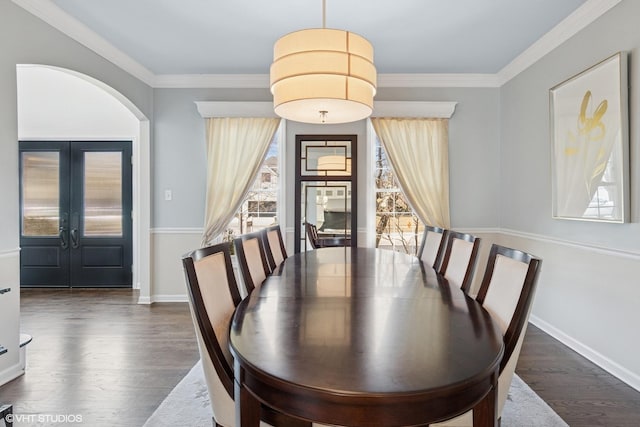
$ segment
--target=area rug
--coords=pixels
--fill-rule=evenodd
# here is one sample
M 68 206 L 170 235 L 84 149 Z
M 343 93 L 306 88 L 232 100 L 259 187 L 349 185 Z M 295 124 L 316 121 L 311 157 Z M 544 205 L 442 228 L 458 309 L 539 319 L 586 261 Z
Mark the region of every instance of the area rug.
M 170 393 L 145 423 L 143 427 L 173 427 L 177 426 L 194 427 L 210 427 L 212 423 L 212 415 L 204 375 L 199 361 Z M 501 427 L 563 427 L 568 426 L 543 400 L 515 374 L 502 415 Z

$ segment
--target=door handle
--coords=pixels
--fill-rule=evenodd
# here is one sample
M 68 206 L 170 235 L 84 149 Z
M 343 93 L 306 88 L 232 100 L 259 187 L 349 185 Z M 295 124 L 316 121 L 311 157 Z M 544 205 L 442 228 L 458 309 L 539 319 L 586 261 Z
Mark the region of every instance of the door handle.
M 73 249 L 74 249 L 78 248 L 79 244 L 78 239 L 78 230 L 74 228 L 75 229 L 71 229 L 70 233 L 71 239 L 71 244 Z
M 67 231 L 65 227 L 61 226 L 59 229 L 59 235 L 61 248 L 64 250 L 68 248 L 68 243 L 66 239 L 66 231 Z
M 68 247 L 68 238 L 67 234 L 68 228 L 68 212 L 62 212 L 61 214 L 59 232 L 59 236 L 61 248 L 65 251 Z
M 71 245 L 73 249 L 77 249 L 79 246 L 78 234 L 79 220 L 79 216 L 77 212 L 74 212 L 71 217 L 71 229 L 70 231 Z

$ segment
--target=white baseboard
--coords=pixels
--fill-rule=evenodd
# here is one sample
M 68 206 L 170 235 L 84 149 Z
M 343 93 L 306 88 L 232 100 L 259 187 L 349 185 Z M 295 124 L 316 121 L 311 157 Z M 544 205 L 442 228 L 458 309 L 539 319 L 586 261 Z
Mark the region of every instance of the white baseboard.
M 24 374 L 24 372 L 21 368 L 20 362 L 16 364 L 11 366 L 0 373 L 0 386 L 1 386 Z
M 561 331 L 550 324 L 534 315 L 530 315 L 529 321 L 534 325 L 546 333 L 564 344 L 603 369 L 640 392 L 640 377 L 601 354 Z
M 155 295 L 151 298 L 151 302 L 155 303 L 176 302 L 184 302 L 184 303 L 188 302 L 188 297 L 186 294 L 178 295 Z
M 140 296 L 138 299 L 138 304 L 143 305 L 150 305 L 152 302 L 150 297 L 148 296 Z

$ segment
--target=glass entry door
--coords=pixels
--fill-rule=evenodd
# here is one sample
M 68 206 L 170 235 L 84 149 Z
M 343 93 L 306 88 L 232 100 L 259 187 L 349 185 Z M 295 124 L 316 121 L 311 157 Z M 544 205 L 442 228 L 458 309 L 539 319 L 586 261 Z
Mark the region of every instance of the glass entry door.
M 96 141 L 80 142 L 30 142 L 20 142 L 20 176 L 21 286 L 82 287 L 132 287 L 132 220 L 131 141 L 105 142 Z
M 296 222 L 295 233 L 295 252 L 305 251 L 314 248 L 306 231 L 306 224 L 310 224 L 316 231 L 313 238 L 320 242 L 327 242 L 327 245 L 356 246 L 356 222 L 357 218 L 356 191 L 356 161 L 357 135 L 296 135 L 296 171 L 295 218 Z

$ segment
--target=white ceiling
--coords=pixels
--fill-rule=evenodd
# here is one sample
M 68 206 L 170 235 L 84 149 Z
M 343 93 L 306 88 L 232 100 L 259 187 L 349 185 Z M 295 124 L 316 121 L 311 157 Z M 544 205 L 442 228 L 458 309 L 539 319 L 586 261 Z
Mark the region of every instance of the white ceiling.
M 273 45 L 280 36 L 295 30 L 322 26 L 322 0 L 12 0 L 59 28 L 72 24 L 78 28 L 66 32 L 74 37 L 92 38 L 101 49 L 116 52 L 119 59 L 151 76 L 173 75 L 250 74 L 268 75 Z M 559 33 L 558 28 L 604 3 L 616 4 L 617 0 L 326 0 L 326 26 L 352 31 L 368 38 L 375 48 L 375 63 L 379 74 L 495 74 L 504 69 L 546 35 Z

